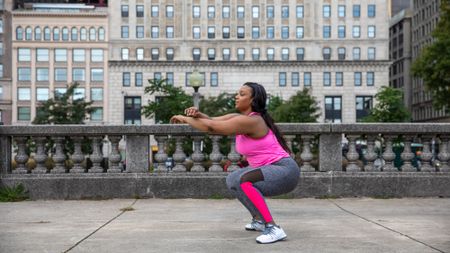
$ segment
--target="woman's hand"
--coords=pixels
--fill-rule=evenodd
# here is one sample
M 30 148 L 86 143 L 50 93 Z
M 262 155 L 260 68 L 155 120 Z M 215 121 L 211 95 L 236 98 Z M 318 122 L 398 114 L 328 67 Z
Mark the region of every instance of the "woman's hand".
M 173 124 L 180 124 L 187 123 L 186 120 L 186 116 L 180 115 L 175 115 L 170 119 L 170 123 Z
M 199 108 L 194 107 L 190 107 L 186 109 L 185 110 L 185 115 L 189 117 L 197 118 L 201 116 L 201 112 L 197 109 Z

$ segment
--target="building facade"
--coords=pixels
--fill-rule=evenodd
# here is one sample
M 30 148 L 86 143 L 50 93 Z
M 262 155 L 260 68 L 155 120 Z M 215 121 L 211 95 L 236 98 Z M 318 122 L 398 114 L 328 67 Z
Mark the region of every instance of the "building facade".
M 412 61 L 414 61 L 420 54 L 423 47 L 432 43 L 433 43 L 432 32 L 439 21 L 440 4 L 440 0 L 413 0 L 412 34 Z M 450 115 L 445 113 L 445 109 L 437 110 L 433 108 L 431 93 L 426 91 L 425 86 L 422 79 L 418 78 L 412 78 L 412 103 L 411 108 L 413 121 L 423 122 L 426 121 L 435 121 L 450 122 Z
M 91 115 L 87 123 L 98 124 L 108 121 L 108 63 L 108 22 L 107 7 L 98 7 L 81 4 L 61 4 L 25 3 L 24 7 L 13 10 L 12 15 L 12 31 L 13 35 L 12 44 L 12 99 L 12 124 L 29 124 L 39 112 L 40 103 L 61 93 L 66 92 L 68 83 L 76 82 L 80 84 L 73 99 L 83 98 L 89 101 L 93 101 L 93 105 L 96 109 Z
M 11 124 L 12 114 L 12 99 L 11 94 L 12 76 L 12 72 L 11 45 L 12 34 L 11 27 L 11 18 L 12 2 L 8 1 L 0 0 L 0 124 Z
M 139 112 L 140 108 L 155 97 L 143 93 L 148 78 L 167 78 L 171 84 L 185 88 L 188 93 L 194 92 L 188 82 L 190 73 L 197 70 L 204 75 L 204 85 L 199 89 L 203 97 L 216 96 L 223 92 L 234 94 L 245 81 L 259 82 L 264 85 L 269 94 L 287 99 L 303 88 L 309 88 L 318 102 L 322 112 L 319 122 L 334 122 L 353 123 L 364 117 L 373 105 L 373 98 L 380 87 L 389 83 L 389 6 L 385 0 L 340 1 L 288 0 L 191 0 L 183 1 L 167 0 L 122 0 L 109 3 L 110 27 L 115 27 L 110 32 L 109 68 L 110 102 L 111 108 L 108 117 L 112 124 L 132 124 L 153 123 L 152 119 L 144 119 Z

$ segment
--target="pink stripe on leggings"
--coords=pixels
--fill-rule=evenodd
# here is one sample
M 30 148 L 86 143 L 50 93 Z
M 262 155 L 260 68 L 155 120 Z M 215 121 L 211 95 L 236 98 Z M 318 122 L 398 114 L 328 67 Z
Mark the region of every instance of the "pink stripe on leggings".
M 245 182 L 240 185 L 243 191 L 250 200 L 255 206 L 263 217 L 266 223 L 273 221 L 273 219 L 267 206 L 263 198 L 260 194 L 255 188 L 251 182 Z

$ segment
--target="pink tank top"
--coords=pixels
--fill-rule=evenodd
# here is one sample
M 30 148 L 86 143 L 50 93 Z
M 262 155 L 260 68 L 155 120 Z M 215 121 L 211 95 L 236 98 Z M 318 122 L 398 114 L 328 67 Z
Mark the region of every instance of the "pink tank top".
M 254 168 L 259 167 L 265 165 L 271 164 L 278 161 L 283 158 L 291 156 L 283 148 L 279 143 L 274 133 L 269 129 L 268 133 L 264 137 L 257 139 L 252 138 L 246 135 L 236 135 L 236 151 L 242 155 L 246 156 L 248 162 L 250 166 Z M 256 115 L 260 114 L 253 112 L 249 114 L 249 116 Z

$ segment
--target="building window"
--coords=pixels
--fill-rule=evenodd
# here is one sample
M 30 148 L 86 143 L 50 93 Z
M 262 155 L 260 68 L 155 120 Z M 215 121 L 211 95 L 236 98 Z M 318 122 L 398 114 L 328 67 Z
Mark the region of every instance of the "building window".
M 224 48 L 222 51 L 223 56 L 223 60 L 228 61 L 230 60 L 230 57 L 231 53 L 229 48 Z
M 363 118 L 369 115 L 372 108 L 373 98 L 372 96 L 356 96 L 356 106 L 355 104 L 356 110 L 356 120 L 357 122 L 361 122 Z
M 323 17 L 326 18 L 330 18 L 331 16 L 331 6 L 329 5 L 323 5 Z
M 201 52 L 200 48 L 193 48 L 192 55 L 193 53 L 193 60 L 198 61 L 199 61 L 201 56 Z
M 151 59 L 154 60 L 159 60 L 159 49 L 157 48 L 152 48 L 151 51 Z
M 347 6 L 343 5 L 338 5 L 338 17 L 345 17 L 346 15 L 346 9 L 345 7 Z
M 152 38 L 159 38 L 159 27 L 157 26 L 152 26 L 151 30 L 152 32 L 151 34 Z
M 39 101 L 47 101 L 49 98 L 49 89 L 47 88 L 37 88 L 36 91 L 36 100 Z
M 135 86 L 139 87 L 143 86 L 143 73 L 141 72 L 136 72 L 135 75 Z
M 31 99 L 31 89 L 29 88 L 18 88 L 18 98 L 16 98 L 20 101 L 30 101 Z
M 338 28 L 338 38 L 345 38 L 346 36 L 346 32 L 345 25 L 339 25 Z
M 127 26 L 122 26 L 121 29 L 121 38 L 129 38 L 129 27 Z
M 122 85 L 125 87 L 129 87 L 131 85 L 130 76 L 131 75 L 130 72 L 123 72 L 122 75 Z
M 3 44 L 3 43 L 4 42 L 0 41 L 0 56 L 3 56 L 4 55 L 4 51 L 3 48 L 4 50 Z
M 85 62 L 85 49 L 73 49 L 73 62 Z
M 323 26 L 323 38 L 330 38 L 331 36 L 331 26 Z
M 91 81 L 94 82 L 102 82 L 103 80 L 103 72 L 104 74 L 103 68 L 92 68 L 91 71 Z
M 136 51 L 136 60 L 144 60 L 144 48 L 137 48 Z
M 273 5 L 269 5 L 268 7 L 267 5 L 266 11 L 266 15 L 267 19 L 273 19 L 274 17 L 274 7 Z
M 127 5 L 121 5 L 121 17 L 129 17 L 129 6 Z
M 208 38 L 211 39 L 215 38 L 215 26 L 209 26 L 208 29 Z
M 299 39 L 304 38 L 304 28 L 303 26 L 299 26 L 297 27 L 296 28 L 296 38 Z
M 37 49 L 36 50 L 36 60 L 39 62 L 48 62 L 49 60 L 49 49 L 39 48 Z
M 287 84 L 287 79 L 286 74 L 287 76 L 286 72 L 279 72 L 279 86 L 286 86 Z
M 238 26 L 237 29 L 237 38 L 245 38 L 245 27 L 243 26 Z
M 353 5 L 353 17 L 358 18 L 360 17 L 360 5 Z
M 281 60 L 289 60 L 289 48 L 282 48 L 281 52 L 282 52 L 281 56 Z
M 166 37 L 169 38 L 174 38 L 174 28 L 173 26 L 169 26 L 167 27 L 166 28 Z
M 326 86 L 331 86 L 331 72 L 324 72 L 323 75 L 323 85 Z
M 151 8 L 151 17 L 158 17 L 159 15 L 159 6 L 155 5 L 152 5 Z
M 200 18 L 200 6 L 196 5 L 194 6 L 193 7 L 193 18 Z
M 352 31 L 353 38 L 360 38 L 360 26 L 353 26 Z
M 374 47 L 369 47 L 368 50 L 368 60 L 375 60 L 376 58 L 376 48 Z
M 214 48 L 208 48 L 208 60 L 215 60 L 215 54 L 216 56 L 215 50 Z
M 340 47 L 339 49 L 338 47 L 338 59 L 341 60 L 345 60 L 346 56 L 346 49 L 344 47 Z
M 54 28 L 53 29 L 53 40 L 55 41 L 59 41 L 60 39 L 60 29 L 56 27 Z
M 237 18 L 239 19 L 243 19 L 245 16 L 245 10 L 244 6 L 238 6 L 237 9 Z
M 35 27 L 34 34 L 35 38 L 34 36 L 35 41 L 36 39 L 37 41 L 42 39 L 42 32 L 40 27 Z M 1 23 L 1 19 L 0 21 Z M 1 31 L 0 33 L 2 33 Z
M 214 87 L 218 86 L 218 73 L 216 72 L 211 72 L 210 77 L 210 86 L 213 87 Z
M 343 72 L 336 72 L 336 86 L 343 86 Z
M 141 97 L 125 97 L 124 100 L 124 124 L 129 125 L 134 125 L 132 124 L 140 125 L 141 123 Z
M 252 18 L 259 18 L 259 6 L 253 6 L 252 9 Z
M 173 5 L 170 5 L 166 6 L 166 17 L 169 18 L 173 18 L 174 16 L 174 7 Z
M 222 9 L 222 18 L 227 19 L 225 18 L 230 18 L 230 6 L 223 6 Z
M 174 73 L 172 72 L 167 72 L 166 74 L 167 84 L 169 85 L 173 85 L 174 83 Z
M 214 19 L 215 17 L 215 7 L 213 6 L 208 6 L 208 11 L 207 16 L 208 14 L 208 19 Z
M 282 26 L 282 32 L 281 36 L 282 34 L 282 39 L 288 39 L 289 37 L 289 27 L 287 26 Z
M 47 68 L 36 68 L 36 81 L 49 81 L 49 69 Z
M 161 72 L 155 72 L 154 75 L 154 79 L 157 80 L 162 80 L 162 76 Z
M 282 6 L 281 9 L 281 17 L 284 18 L 289 18 L 289 6 Z
M 166 51 L 166 60 L 170 60 L 170 61 L 174 59 L 174 49 L 172 48 L 167 48 Z
M 3 33 L 3 21 L 4 20 L 0 19 L 0 34 Z M 1 122 L 1 117 L 0 120 Z
M 103 54 L 103 49 L 91 49 L 91 62 L 103 62 L 104 57 Z
M 297 48 L 296 51 L 297 61 L 301 61 L 304 60 L 304 56 L 305 52 L 304 48 Z
M 24 67 L 22 68 L 18 68 L 18 81 L 31 81 L 31 68 L 28 68 Z
M 260 36 L 260 28 L 258 26 L 254 26 L 253 28 L 252 26 L 252 39 L 258 39 Z
M 243 61 L 244 59 L 245 61 L 245 49 L 243 48 L 238 48 L 237 51 L 237 60 Z
M 98 30 L 98 38 L 100 41 L 104 41 L 105 39 L 105 29 L 102 27 L 101 26 Z
M 362 73 L 360 72 L 355 72 L 354 75 L 354 85 L 357 86 L 361 86 L 362 80 Z
M 101 107 L 93 107 L 93 110 L 90 115 L 90 120 L 93 121 L 102 121 L 103 119 L 103 108 Z
M 260 49 L 258 48 L 253 48 L 252 51 L 252 60 L 256 61 L 259 60 L 260 60 Z
M 22 120 L 27 121 L 31 119 L 31 111 L 30 107 L 18 107 L 18 120 Z
M 92 27 L 89 29 L 89 40 L 91 41 L 95 41 L 96 39 L 96 34 L 97 36 L 96 29 Z
M 55 81 L 60 82 L 66 82 L 67 80 L 67 68 L 55 68 Z
M 304 86 L 307 87 L 311 86 L 312 80 L 311 72 L 305 72 L 304 75 Z
M 136 38 L 144 38 L 144 26 L 136 26 Z
M 69 39 L 69 29 L 66 27 L 65 26 L 62 30 L 62 40 L 64 41 L 68 41 Z
M 0 64 L 0 78 L 4 77 L 3 71 L 4 73 L 3 68 L 3 64 Z M 1 90 L 0 95 L 0 99 L 3 97 L 1 96 L 3 92 L 2 93 L 3 89 L 0 85 L 0 92 Z
M 72 71 L 72 77 L 73 81 L 80 81 L 84 82 L 85 80 L 85 69 L 83 68 L 73 68 Z
M 136 5 L 136 17 L 144 17 L 144 5 Z
M 376 15 L 376 5 L 372 4 L 369 4 L 368 7 L 368 17 L 375 17 Z
M 122 60 L 129 60 L 129 49 L 127 48 L 122 48 L 121 51 L 121 56 Z
M 86 41 L 87 39 L 87 32 L 86 28 L 82 27 L 80 30 L 80 40 L 82 41 Z M 126 28 L 127 30 L 127 35 L 128 33 L 128 27 Z M 123 32 L 122 33 L 123 35 Z
M 367 77 L 367 86 L 374 86 L 374 80 L 375 82 L 374 78 L 375 80 L 374 72 L 367 72 L 366 79 Z
M 360 48 L 358 47 L 354 47 L 353 50 L 353 60 L 359 60 L 361 59 L 360 55 L 361 56 L 360 52 Z
M 300 86 L 299 85 L 299 73 L 297 72 L 292 72 L 291 76 L 292 78 L 291 83 L 292 81 L 291 85 L 294 87 Z
M 18 51 L 18 61 L 21 62 L 30 62 L 31 60 L 31 49 L 29 48 L 19 48 Z
M 341 123 L 342 121 L 342 108 L 341 110 L 342 98 L 339 96 L 326 96 L 325 99 L 325 122 L 327 123 L 331 122 L 332 123 Z
M 275 52 L 274 48 L 268 48 L 267 51 L 267 60 L 274 60 Z
M 85 88 L 76 88 L 74 89 L 73 100 L 83 100 L 85 97 Z
M 19 26 L 16 28 L 16 40 L 23 40 L 23 28 Z
M 51 39 L 51 31 L 49 27 L 45 27 L 44 30 L 44 40 L 46 41 L 50 41 Z
M 267 39 L 273 39 L 274 37 L 274 26 L 268 26 L 267 29 Z
M 331 48 L 327 47 L 323 48 L 323 59 L 326 60 L 330 60 L 331 58 Z
M 376 36 L 376 27 L 374 26 L 368 26 L 368 37 L 371 38 L 375 38 Z
M 201 34 L 200 33 L 200 27 L 198 26 L 194 26 L 193 29 L 193 38 L 196 39 L 200 39 Z
M 225 26 L 222 28 L 223 38 L 226 39 L 230 38 L 230 28 L 229 26 Z
M 25 30 L 25 40 L 32 40 L 32 29 L 31 27 L 27 27 Z
M 304 6 L 296 6 L 296 17 L 299 18 L 304 18 Z
M 71 30 L 71 40 L 73 41 L 77 41 L 78 39 L 78 29 L 75 27 L 74 26 Z

